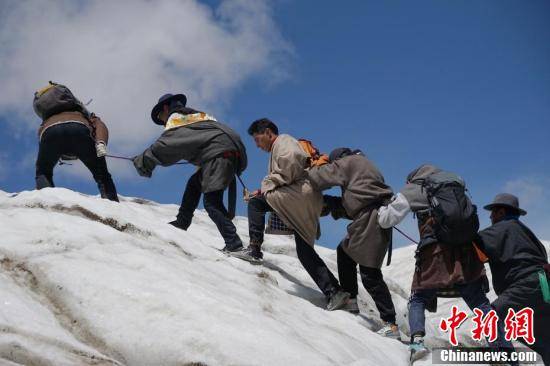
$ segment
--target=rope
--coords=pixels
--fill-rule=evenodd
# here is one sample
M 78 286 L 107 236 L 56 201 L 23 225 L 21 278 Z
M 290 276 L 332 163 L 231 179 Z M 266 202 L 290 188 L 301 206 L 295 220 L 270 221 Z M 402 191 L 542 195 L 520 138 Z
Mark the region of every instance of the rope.
M 111 158 L 124 160 L 133 161 L 133 159 L 132 158 L 120 156 L 112 155 L 107 154 L 106 157 L 110 157 Z M 190 163 L 188 162 L 177 162 L 179 163 L 175 163 L 175 165 L 186 165 Z
M 248 188 L 247 187 L 244 183 L 242 179 L 239 175 L 236 175 L 239 181 L 243 187 L 244 190 L 248 191 Z
M 123 160 L 132 161 L 133 161 L 133 159 L 129 157 L 120 156 L 107 154 L 106 157 Z M 242 186 L 243 186 L 244 190 L 248 191 L 247 187 L 244 183 L 242 179 L 239 175 L 236 175 L 237 178 Z M 188 162 L 177 162 L 179 163 L 175 163 L 175 165 L 184 165 L 191 164 Z M 73 164 L 62 162 L 60 159 L 59 164 L 62 165 L 71 165 Z
M 111 155 L 108 154 L 104 156 L 117 159 L 119 159 L 132 161 L 134 160 L 128 157 L 126 157 Z
M 111 158 L 124 160 L 133 161 L 133 159 L 132 158 L 120 156 L 112 155 L 107 154 L 106 157 L 110 157 Z M 245 184 L 242 179 L 239 175 L 236 175 L 241 185 L 242 185 L 244 189 L 248 190 L 247 186 Z M 175 163 L 175 165 L 184 165 L 191 164 L 188 162 L 178 162 L 180 163 Z
M 401 230 L 396 226 L 394 226 L 394 230 L 395 228 L 399 233 L 412 242 L 416 244 L 420 244 L 415 240 L 413 239 Z

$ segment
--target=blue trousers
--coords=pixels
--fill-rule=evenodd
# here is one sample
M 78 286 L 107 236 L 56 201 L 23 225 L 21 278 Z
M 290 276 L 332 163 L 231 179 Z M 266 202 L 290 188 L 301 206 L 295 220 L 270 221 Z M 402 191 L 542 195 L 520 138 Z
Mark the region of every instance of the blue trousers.
M 409 299 L 408 307 L 409 311 L 409 323 L 411 335 L 411 339 L 416 335 L 425 336 L 425 311 L 426 305 L 438 294 L 436 289 L 421 290 L 413 291 Z M 471 310 L 477 308 L 481 310 L 484 315 L 493 310 L 487 297 L 486 296 L 482 286 L 482 281 L 481 279 L 474 282 L 456 286 L 462 298 Z M 500 347 L 513 348 L 512 344 L 504 339 L 504 329 L 502 325 L 503 319 L 499 319 L 497 340 L 489 345 L 491 347 Z

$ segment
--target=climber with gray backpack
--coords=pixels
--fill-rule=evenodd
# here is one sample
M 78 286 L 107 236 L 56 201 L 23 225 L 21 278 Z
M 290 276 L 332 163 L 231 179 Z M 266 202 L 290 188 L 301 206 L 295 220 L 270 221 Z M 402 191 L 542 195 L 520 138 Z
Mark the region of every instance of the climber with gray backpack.
M 381 227 L 389 228 L 399 224 L 411 210 L 417 218 L 420 237 L 415 254 L 415 267 L 408 306 L 411 338 L 410 349 L 410 363 L 430 353 L 424 344 L 425 328 L 425 310 L 436 312 L 438 297 L 462 297 L 470 309 L 479 308 L 485 315 L 492 309 L 486 294 L 488 290 L 488 283 L 480 253 L 473 242 L 476 237 L 479 226 L 476 206 L 472 204 L 467 194 L 464 180 L 456 174 L 444 171 L 432 165 L 424 164 L 410 173 L 403 189 L 393 197 L 388 205 L 380 207 L 378 213 L 378 221 Z M 502 326 L 499 326 L 499 335 L 498 340 L 488 345 L 491 347 L 512 347 L 511 343 L 505 341 Z
M 43 120 L 38 130 L 39 142 L 39 149 L 36 164 L 36 189 L 54 187 L 53 176 L 53 169 L 60 160 L 73 160 L 80 159 L 90 171 L 98 186 L 101 196 L 112 201 L 118 201 L 116 188 L 108 169 L 105 157 L 107 153 L 108 129 L 104 123 L 97 115 L 89 112 L 84 104 L 74 96 L 70 89 L 65 86 L 50 81 L 47 86 L 35 92 L 33 103 L 34 112 Z

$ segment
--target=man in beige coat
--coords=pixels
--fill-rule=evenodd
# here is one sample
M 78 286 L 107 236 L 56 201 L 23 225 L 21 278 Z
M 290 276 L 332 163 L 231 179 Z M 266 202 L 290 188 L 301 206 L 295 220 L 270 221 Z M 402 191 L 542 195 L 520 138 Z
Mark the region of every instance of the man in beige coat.
M 295 231 L 295 237 L 297 256 L 308 273 L 326 297 L 328 302 L 327 310 L 336 310 L 342 308 L 347 302 L 349 294 L 342 290 L 337 280 L 313 248 L 319 229 L 319 219 L 322 208 L 322 197 L 319 191 L 314 190 L 309 180 L 307 170 L 309 156 L 301 147 L 298 141 L 289 135 L 279 135 L 277 126 L 268 119 L 261 119 L 252 123 L 248 130 L 260 149 L 271 153 L 268 174 L 261 183 L 261 189 L 252 193 L 248 205 L 250 244 L 244 256 L 234 255 L 246 260 L 257 261 L 263 257 L 261 250 L 265 226 L 265 214 L 272 211 L 276 212 L 286 225 Z
M 343 289 L 350 294 L 350 299 L 345 309 L 353 313 L 359 313 L 356 297 L 358 293 L 357 270 L 358 264 L 363 285 L 374 301 L 384 325 L 378 333 L 383 336 L 400 340 L 400 335 L 396 322 L 396 312 L 389 290 L 384 280 L 381 269 L 384 257 L 391 243 L 391 229 L 382 229 L 377 221 L 378 208 L 384 204 L 388 203 L 393 194 L 391 188 L 385 184 L 383 176 L 376 166 L 358 150 L 353 151 L 348 148 L 338 148 L 331 152 L 328 164 L 315 167 L 309 170 L 309 178 L 315 188 L 320 191 L 336 187 L 340 187 L 342 191 L 342 197 L 334 197 L 328 202 L 335 202 L 337 207 L 328 207 L 335 219 L 342 215 L 352 220 L 347 229 L 347 235 L 339 244 L 337 250 L 337 257 L 339 277 Z M 343 208 L 342 214 L 335 215 L 333 209 L 342 210 L 339 206 Z

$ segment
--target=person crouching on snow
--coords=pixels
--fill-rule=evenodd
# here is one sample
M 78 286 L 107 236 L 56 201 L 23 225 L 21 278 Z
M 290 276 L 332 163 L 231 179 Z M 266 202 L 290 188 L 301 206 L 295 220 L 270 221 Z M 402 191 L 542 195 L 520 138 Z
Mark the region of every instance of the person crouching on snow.
M 385 324 L 378 334 L 395 339 L 401 339 L 396 322 L 396 312 L 389 290 L 383 278 L 381 268 L 383 261 L 392 239 L 392 229 L 382 229 L 377 221 L 378 208 L 389 201 L 393 194 L 391 188 L 385 184 L 383 176 L 376 166 L 358 150 L 353 151 L 348 148 L 339 148 L 332 151 L 329 157 L 330 163 L 309 169 L 309 178 L 314 187 L 320 191 L 326 190 L 336 186 L 340 187 L 342 191 L 341 204 L 345 211 L 345 216 L 354 221 L 347 228 L 347 234 L 337 247 L 337 258 L 339 278 L 344 291 L 350 293 L 350 299 L 344 309 L 354 313 L 359 313 L 357 302 L 358 287 L 357 282 L 357 265 L 359 265 L 362 282 L 367 291 L 372 297 L 380 314 L 382 320 Z

